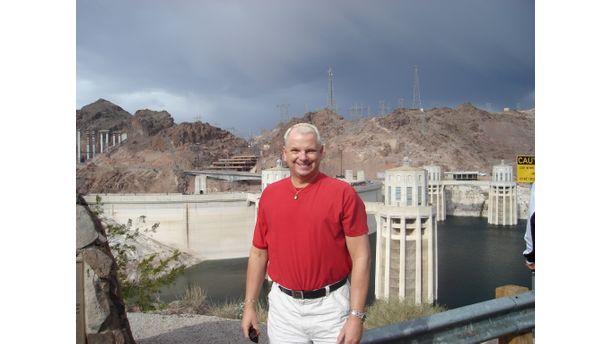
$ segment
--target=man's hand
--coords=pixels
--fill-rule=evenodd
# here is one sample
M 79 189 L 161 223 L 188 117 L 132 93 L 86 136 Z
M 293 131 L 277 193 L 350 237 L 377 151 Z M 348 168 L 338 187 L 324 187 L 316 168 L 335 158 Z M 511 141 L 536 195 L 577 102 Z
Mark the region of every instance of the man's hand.
M 247 268 L 246 288 L 245 295 L 243 314 L 241 322 L 241 328 L 245 338 L 249 339 L 249 328 L 252 326 L 256 331 L 259 336 L 260 330 L 256 312 L 257 299 L 263 282 L 268 259 L 267 250 L 262 250 L 253 246 L 250 253 Z
M 254 304 L 245 304 L 245 307 L 243 311 L 243 316 L 241 322 L 241 327 L 243 334 L 246 339 L 249 339 L 249 328 L 252 327 L 256 330 L 258 336 L 260 334 L 260 330 Z
M 525 264 L 529 270 L 534 271 L 535 271 L 535 263 L 531 263 L 526 261 Z
M 340 332 L 336 344 L 359 344 L 363 333 L 363 322 L 355 316 L 349 315 L 347 321 Z

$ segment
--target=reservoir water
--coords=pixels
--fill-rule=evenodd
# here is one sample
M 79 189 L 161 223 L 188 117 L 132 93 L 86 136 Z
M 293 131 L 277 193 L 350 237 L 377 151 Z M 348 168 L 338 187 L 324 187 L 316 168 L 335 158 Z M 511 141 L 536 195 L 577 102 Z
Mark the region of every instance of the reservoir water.
M 489 225 L 486 218 L 449 216 L 445 221 L 438 222 L 438 250 L 439 266 L 438 303 L 450 309 L 495 298 L 495 287 L 512 284 L 531 287 L 531 274 L 524 265 L 522 254 L 524 247 L 523 239 L 525 222 L 520 220 L 516 226 L 497 226 Z M 232 259 L 205 261 L 188 268 L 173 285 L 163 289 L 160 296 L 163 301 L 169 302 L 180 298 L 188 286 L 199 286 L 206 292 L 208 301 L 216 304 L 243 299 L 247 258 Z M 372 264 L 368 304 L 374 300 L 374 260 Z M 375 234 L 370 234 L 370 240 L 372 251 L 372 257 L 375 257 Z M 361 195 L 365 201 L 375 201 L 377 196 Z M 374 217 L 369 215 L 369 226 L 375 226 Z M 263 300 L 268 286 L 265 286 L 261 296 Z

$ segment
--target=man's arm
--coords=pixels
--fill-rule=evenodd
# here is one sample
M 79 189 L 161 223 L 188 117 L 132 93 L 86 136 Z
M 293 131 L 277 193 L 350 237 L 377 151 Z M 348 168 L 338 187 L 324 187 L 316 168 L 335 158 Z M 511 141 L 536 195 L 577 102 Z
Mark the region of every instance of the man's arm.
M 371 259 L 368 234 L 355 237 L 346 237 L 346 243 L 352 262 L 350 304 L 351 310 L 356 310 L 364 312 L 365 304 L 368 291 Z M 350 315 L 338 338 L 338 343 L 359 343 L 363 332 L 363 322 L 355 316 Z
M 260 331 L 256 312 L 256 306 L 265 275 L 268 259 L 268 254 L 267 250 L 259 249 L 253 246 L 249 255 L 246 278 L 246 288 L 243 315 L 241 325 L 245 338 L 248 338 L 248 331 L 251 326 L 256 330 L 259 335 Z

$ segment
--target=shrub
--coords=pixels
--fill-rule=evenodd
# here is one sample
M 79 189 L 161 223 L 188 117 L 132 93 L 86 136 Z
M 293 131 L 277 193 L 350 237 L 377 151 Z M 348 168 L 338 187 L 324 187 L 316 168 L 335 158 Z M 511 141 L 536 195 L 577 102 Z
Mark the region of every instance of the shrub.
M 131 244 L 140 234 L 139 228 L 133 231 L 131 218 L 126 225 L 120 224 L 114 224 L 107 218 L 103 216 L 103 210 L 100 196 L 96 196 L 96 203 L 92 208 L 93 212 L 105 225 L 106 233 L 110 248 L 116 261 L 118 269 L 118 277 L 122 290 L 124 301 L 128 306 L 135 305 L 139 307 L 141 311 L 147 311 L 162 308 L 166 305 L 159 300 L 159 293 L 162 287 L 173 283 L 186 267 L 179 263 L 180 251 L 176 250 L 168 258 L 161 258 L 156 254 L 147 255 L 139 261 L 139 257 L 135 255 L 136 249 L 135 245 Z M 143 231 L 155 231 L 160 223 L 156 223 L 150 228 Z M 141 216 L 139 220 L 143 220 L 145 216 Z
M 377 300 L 371 305 L 365 308 L 368 318 L 364 325 L 365 329 L 370 329 L 388 325 L 399 322 L 410 320 L 417 318 L 431 315 L 440 312 L 445 311 L 445 308 L 428 304 L 421 304 L 417 305 L 398 298 L 390 298 L 387 300 L 383 299 Z

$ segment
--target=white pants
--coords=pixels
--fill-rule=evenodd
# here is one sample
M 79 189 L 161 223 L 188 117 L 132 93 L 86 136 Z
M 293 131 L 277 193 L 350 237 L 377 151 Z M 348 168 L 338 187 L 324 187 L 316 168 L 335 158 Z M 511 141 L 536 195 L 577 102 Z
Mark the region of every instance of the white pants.
M 279 288 L 275 281 L 268 296 L 269 309 L 267 325 L 267 330 L 270 343 L 274 344 L 297 343 L 336 343 L 337 338 L 349 315 L 350 307 L 350 284 L 348 280 L 343 286 L 326 296 L 315 299 L 296 299 L 284 293 Z

